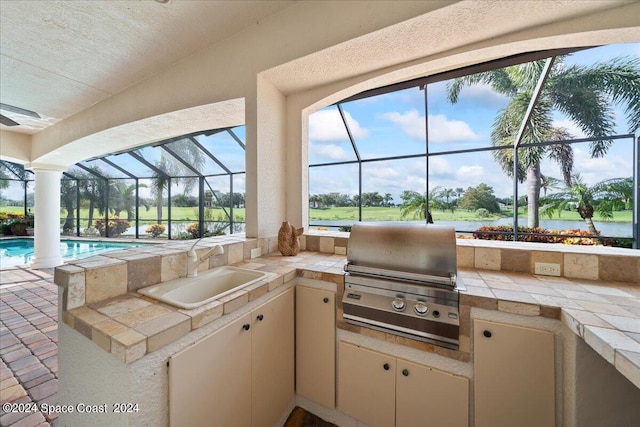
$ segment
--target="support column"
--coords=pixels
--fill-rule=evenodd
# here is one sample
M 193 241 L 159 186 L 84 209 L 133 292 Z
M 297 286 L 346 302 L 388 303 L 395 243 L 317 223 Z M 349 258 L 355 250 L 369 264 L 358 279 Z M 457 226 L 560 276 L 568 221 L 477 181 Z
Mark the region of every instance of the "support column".
M 66 168 L 51 166 L 38 166 L 32 165 L 27 167 L 35 172 L 35 200 L 34 257 L 31 264 L 31 268 L 51 268 L 64 263 L 60 254 L 60 183 L 62 172 Z
M 256 81 L 255 92 L 248 94 L 245 101 L 246 141 L 246 236 L 262 238 L 276 236 L 283 221 L 287 220 L 285 211 L 286 197 L 286 177 L 288 168 L 286 162 L 286 98 L 275 86 L 258 75 Z M 298 228 L 301 224 L 292 224 Z

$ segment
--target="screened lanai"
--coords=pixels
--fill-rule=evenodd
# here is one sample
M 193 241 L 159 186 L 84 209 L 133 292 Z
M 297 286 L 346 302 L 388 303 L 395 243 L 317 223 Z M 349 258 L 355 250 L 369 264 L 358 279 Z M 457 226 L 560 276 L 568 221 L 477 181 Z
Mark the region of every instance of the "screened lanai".
M 311 226 L 346 230 L 357 221 L 428 221 L 455 227 L 460 235 L 500 240 L 597 244 L 637 248 L 639 234 L 639 164 L 638 133 L 633 117 L 626 124 L 622 118 L 624 109 L 616 110 L 612 107 L 626 98 L 620 95 L 608 97 L 592 76 L 629 60 L 629 69 L 637 71 L 638 56 L 621 57 L 619 52 L 633 51 L 633 45 L 618 48 L 566 49 L 528 53 L 373 89 L 342 100 L 311 115 L 309 130 L 309 220 Z M 633 106 L 637 101 L 637 92 L 631 91 L 629 101 Z M 615 70 L 619 77 L 627 70 Z M 527 81 L 522 73 L 531 73 Z
M 70 166 L 63 174 L 61 182 L 61 210 L 60 227 L 62 235 L 70 236 L 172 239 L 188 239 L 216 235 L 244 232 L 245 212 L 245 135 L 244 126 L 193 133 L 124 151 L 85 160 Z M 4 215 L 3 222 L 9 223 L 19 217 L 32 218 L 34 202 L 34 174 L 20 165 L 1 160 L 0 165 L 0 211 Z M 11 233 L 10 228 L 4 227 L 6 234 Z

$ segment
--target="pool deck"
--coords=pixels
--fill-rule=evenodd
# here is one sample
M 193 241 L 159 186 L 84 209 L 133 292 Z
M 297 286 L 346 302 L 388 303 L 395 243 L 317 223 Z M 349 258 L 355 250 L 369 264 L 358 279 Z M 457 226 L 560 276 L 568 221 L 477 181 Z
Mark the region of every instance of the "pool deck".
M 57 287 L 53 282 L 53 269 L 34 270 L 24 267 L 8 267 L 0 270 L 0 403 L 37 403 L 39 408 L 43 403 L 58 404 L 58 344 L 58 300 Z M 6 413 L 3 407 L 0 411 L 0 425 L 13 427 L 56 426 L 56 415 L 49 416 L 40 412 L 21 412 Z

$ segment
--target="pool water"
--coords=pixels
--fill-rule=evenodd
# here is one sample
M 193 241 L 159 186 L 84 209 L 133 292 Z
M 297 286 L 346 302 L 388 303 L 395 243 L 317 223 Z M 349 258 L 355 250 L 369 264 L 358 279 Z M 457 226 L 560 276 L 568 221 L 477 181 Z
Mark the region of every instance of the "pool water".
M 63 259 L 80 258 L 84 258 L 100 254 L 109 251 L 117 249 L 124 249 L 144 245 L 144 243 L 129 243 L 81 240 L 62 240 L 60 243 L 60 252 Z M 0 268 L 19 265 L 25 265 L 30 263 L 34 255 L 34 243 L 33 239 L 4 239 L 0 241 Z

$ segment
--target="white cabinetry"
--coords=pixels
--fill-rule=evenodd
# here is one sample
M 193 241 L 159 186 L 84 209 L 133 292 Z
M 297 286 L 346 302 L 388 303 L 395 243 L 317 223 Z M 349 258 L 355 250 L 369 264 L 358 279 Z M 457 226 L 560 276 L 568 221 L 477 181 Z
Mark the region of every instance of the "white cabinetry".
M 274 426 L 294 396 L 294 332 L 293 289 L 290 289 L 215 332 L 201 341 L 171 357 L 169 368 L 169 417 L 171 426 L 203 425 L 243 427 Z
M 301 286 L 297 286 L 296 291 L 296 390 L 298 394 L 330 408 L 335 408 L 335 337 L 336 333 L 335 320 L 335 292 Z
M 373 426 L 390 427 L 434 426 L 435 427 L 454 426 L 467 427 L 469 422 L 469 382 L 467 378 L 451 375 L 422 365 L 340 341 L 339 354 L 338 404 L 340 411 Z
M 542 427 L 555 425 L 554 336 L 551 332 L 481 320 L 474 320 L 474 387 L 475 421 L 476 427 Z

